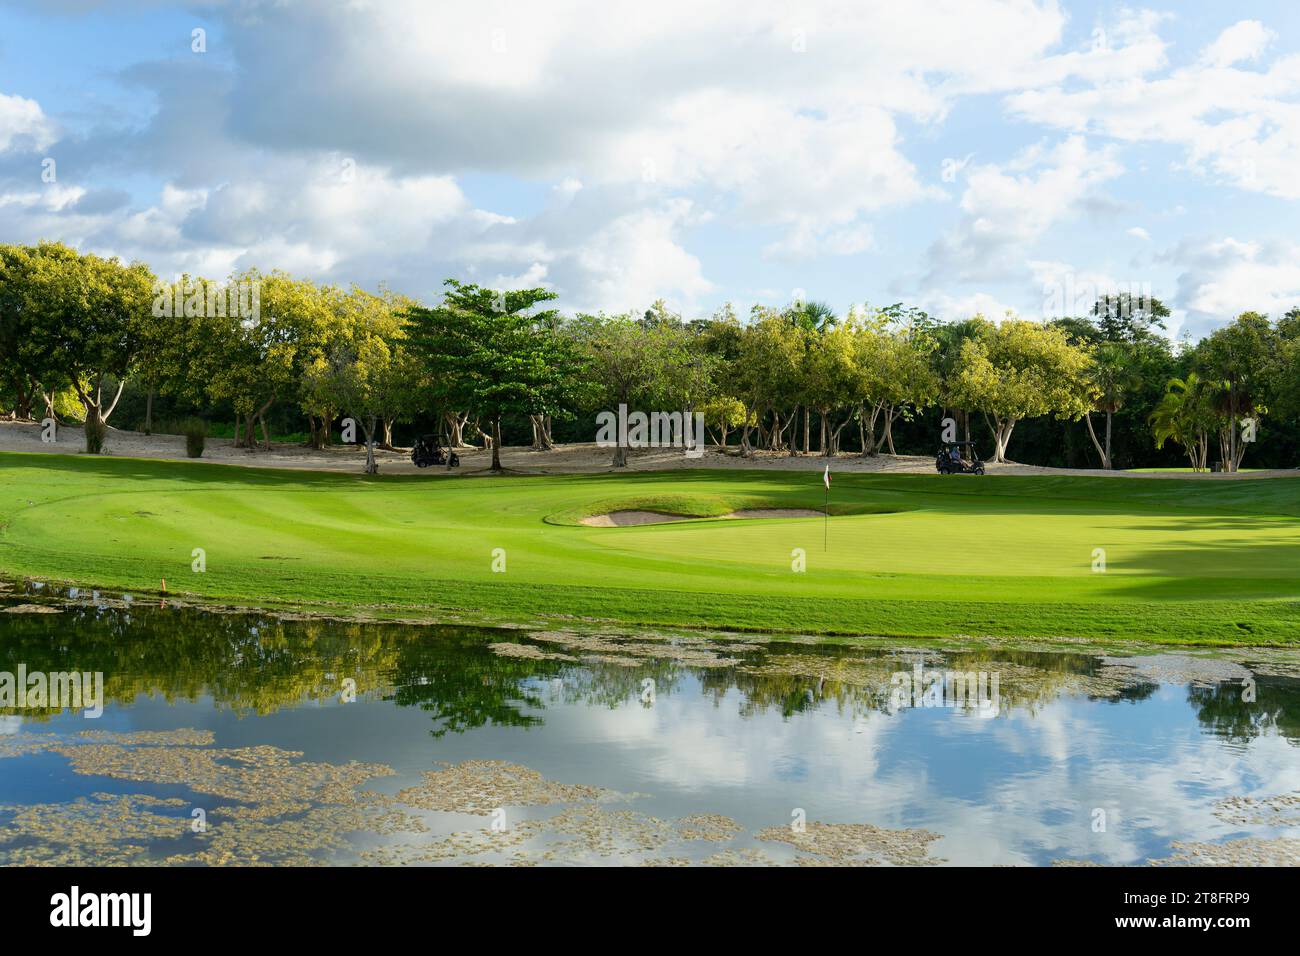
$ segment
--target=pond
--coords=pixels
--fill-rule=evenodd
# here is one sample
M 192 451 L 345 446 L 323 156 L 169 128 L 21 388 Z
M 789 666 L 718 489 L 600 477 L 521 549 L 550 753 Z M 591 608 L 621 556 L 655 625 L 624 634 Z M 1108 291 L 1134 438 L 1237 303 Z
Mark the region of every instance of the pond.
M 1294 864 L 1300 857 L 1300 662 L 1294 652 L 1260 649 L 1158 653 L 1147 649 L 1000 643 L 840 642 L 687 632 L 629 633 L 586 623 L 551 631 L 357 623 L 195 609 L 117 594 L 62 592 L 27 581 L 0 597 L 0 864 L 88 864 L 883 865 Z M 84 700 L 54 699 L 58 673 L 102 674 L 102 715 L 93 717 L 91 680 Z M 12 695 L 20 673 L 47 677 L 50 691 L 21 701 Z

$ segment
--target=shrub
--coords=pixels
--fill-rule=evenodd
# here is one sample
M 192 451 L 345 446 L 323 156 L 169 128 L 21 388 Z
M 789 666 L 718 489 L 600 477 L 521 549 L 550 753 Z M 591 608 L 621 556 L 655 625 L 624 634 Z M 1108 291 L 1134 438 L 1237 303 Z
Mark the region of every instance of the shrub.
M 92 416 L 87 418 L 84 424 L 86 453 L 96 455 L 101 454 L 107 434 L 107 425 L 102 421 Z
M 181 430 L 185 438 L 187 456 L 191 458 L 200 458 L 203 453 L 208 432 L 207 422 L 198 418 L 188 418 L 181 423 Z

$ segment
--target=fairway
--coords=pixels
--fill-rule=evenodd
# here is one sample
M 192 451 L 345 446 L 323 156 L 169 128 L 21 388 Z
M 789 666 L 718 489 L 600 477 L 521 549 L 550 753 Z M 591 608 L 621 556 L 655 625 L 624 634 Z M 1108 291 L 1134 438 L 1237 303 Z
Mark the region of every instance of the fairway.
M 0 572 L 153 594 L 165 576 L 169 592 L 250 606 L 301 606 L 392 617 L 463 615 L 520 622 L 578 617 L 629 623 L 854 635 L 1065 637 L 1225 643 L 1289 643 L 1300 633 L 1300 478 L 1218 481 L 1068 477 L 834 476 L 828 525 L 819 518 L 722 518 L 742 508 L 823 508 L 820 474 L 754 470 L 529 477 L 358 476 L 261 470 L 193 463 L 18 454 L 0 454 Z M 692 521 L 618 528 L 585 527 L 581 518 L 623 508 L 698 516 Z M 202 549 L 207 570 L 192 571 L 194 549 Z

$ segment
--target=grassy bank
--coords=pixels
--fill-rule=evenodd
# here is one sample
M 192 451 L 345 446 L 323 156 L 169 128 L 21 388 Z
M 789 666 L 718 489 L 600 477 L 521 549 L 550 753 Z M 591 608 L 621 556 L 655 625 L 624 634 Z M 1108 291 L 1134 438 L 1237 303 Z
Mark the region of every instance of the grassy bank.
M 242 469 L 211 464 L 4 453 L 0 458 L 0 572 L 153 593 L 166 576 L 170 592 L 249 606 L 301 604 L 406 616 L 435 616 L 452 609 L 499 621 L 570 615 L 628 622 L 844 634 L 1054 636 L 1198 643 L 1290 643 L 1300 641 L 1300 478 L 1216 482 L 1069 477 L 836 476 L 828 535 L 820 518 L 730 520 L 719 516 L 744 507 L 822 508 L 820 475 L 782 472 L 693 472 L 501 478 L 384 477 Z M 621 507 L 700 515 L 702 520 L 658 526 L 593 529 L 580 518 Z M 206 572 L 191 570 L 195 548 L 205 552 Z M 803 549 L 807 571 L 792 571 L 795 549 Z M 1095 548 L 1105 551 L 1105 573 L 1094 572 Z

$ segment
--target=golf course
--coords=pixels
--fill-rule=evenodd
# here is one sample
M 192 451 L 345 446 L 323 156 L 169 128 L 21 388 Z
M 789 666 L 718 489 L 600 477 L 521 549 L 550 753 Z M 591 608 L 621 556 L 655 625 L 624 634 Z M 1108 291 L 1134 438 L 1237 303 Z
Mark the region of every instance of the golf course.
M 531 476 L 356 475 L 91 456 L 0 453 L 0 575 L 158 597 L 165 577 L 168 596 L 204 603 L 391 619 L 464 619 L 527 624 L 597 622 L 852 636 L 1055 638 L 1213 644 L 1290 644 L 1300 635 L 1300 477 L 1206 482 L 1185 479 L 1049 476 L 834 475 L 827 517 L 730 517 L 748 509 L 824 510 L 821 474 L 746 470 Z M 625 527 L 595 527 L 582 520 L 622 511 L 646 511 L 692 519 Z

